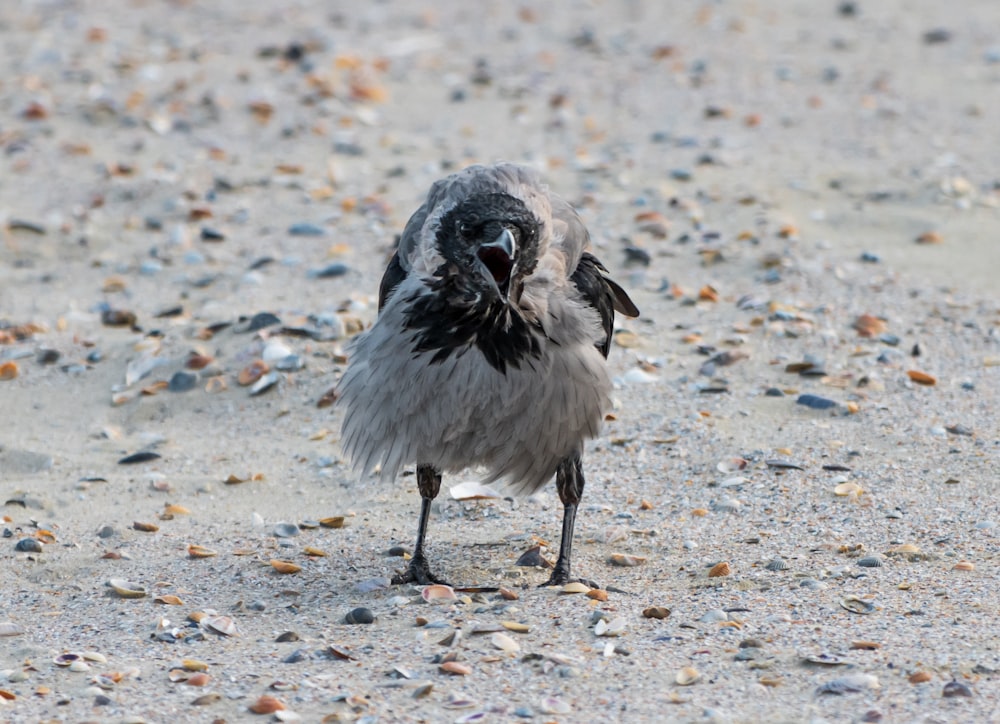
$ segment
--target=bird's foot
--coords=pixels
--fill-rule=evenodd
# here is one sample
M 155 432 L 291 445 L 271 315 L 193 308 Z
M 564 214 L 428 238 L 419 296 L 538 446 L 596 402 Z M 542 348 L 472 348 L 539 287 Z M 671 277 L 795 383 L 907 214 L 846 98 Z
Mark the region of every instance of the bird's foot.
M 447 582 L 434 575 L 430 570 L 426 559 L 422 556 L 414 556 L 410 561 L 406 570 L 395 575 L 392 579 L 392 585 L 399 585 L 409 583 L 413 583 L 421 585 L 438 584 L 449 585 Z
M 602 587 L 599 584 L 591 580 L 583 578 L 570 578 L 570 569 L 568 565 L 561 565 L 557 562 L 548 581 L 538 587 L 562 586 L 572 581 L 577 581 L 593 589 L 598 589 Z

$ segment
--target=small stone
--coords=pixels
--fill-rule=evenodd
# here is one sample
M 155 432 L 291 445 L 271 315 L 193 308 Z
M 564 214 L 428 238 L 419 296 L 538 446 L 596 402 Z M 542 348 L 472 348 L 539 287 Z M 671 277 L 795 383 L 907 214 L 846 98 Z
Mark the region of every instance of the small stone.
M 23 538 L 16 543 L 15 548 L 16 552 L 37 553 L 42 553 L 42 544 L 37 540 L 33 538 Z
M 288 233 L 293 236 L 325 236 L 326 230 L 321 226 L 307 222 L 299 222 L 291 225 L 288 230 Z
M 168 383 L 167 389 L 172 392 L 184 392 L 192 390 L 197 386 L 198 380 L 197 374 L 185 371 L 178 371 L 172 375 Z
M 365 607 L 359 607 L 350 611 L 345 617 L 345 622 L 349 624 L 372 624 L 376 619 L 374 613 L 369 609 Z

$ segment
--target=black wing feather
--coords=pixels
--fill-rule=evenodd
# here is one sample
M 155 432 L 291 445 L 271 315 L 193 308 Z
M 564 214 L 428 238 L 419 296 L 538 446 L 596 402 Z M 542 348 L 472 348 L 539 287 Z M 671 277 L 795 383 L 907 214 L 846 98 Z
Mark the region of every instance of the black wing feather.
M 398 249 L 393 255 L 384 273 L 380 283 L 379 292 L 378 310 L 381 311 L 391 294 L 395 289 L 406 277 L 406 272 L 401 265 L 399 257 Z
M 583 252 L 579 263 L 570 278 L 587 302 L 599 313 L 605 335 L 601 344 L 595 345 L 606 358 L 609 354 L 614 320 L 614 314 L 616 310 L 627 316 L 634 317 L 639 316 L 639 311 L 623 289 L 616 283 L 606 276 L 607 270 L 598 259 L 588 252 Z

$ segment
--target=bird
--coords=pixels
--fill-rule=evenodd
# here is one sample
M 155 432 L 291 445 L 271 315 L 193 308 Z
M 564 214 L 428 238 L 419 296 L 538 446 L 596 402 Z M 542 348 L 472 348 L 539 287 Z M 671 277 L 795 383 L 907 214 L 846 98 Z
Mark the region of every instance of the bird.
M 424 547 L 432 503 L 440 491 L 443 475 L 479 468 L 487 484 L 495 483 L 513 494 L 530 495 L 554 478 L 563 509 L 559 555 L 546 585 L 563 585 L 571 580 L 571 554 L 576 515 L 585 484 L 582 456 L 585 440 L 596 437 L 611 403 L 612 384 L 607 367 L 615 312 L 637 318 L 640 310 L 589 250 L 589 232 L 575 209 L 543 183 L 539 174 L 527 165 L 503 163 L 470 166 L 433 183 L 424 202 L 407 221 L 379 285 L 377 318 L 348 348 L 348 364 L 336 386 L 337 404 L 343 408 L 341 447 L 357 473 L 364 477 L 378 470 L 383 480 L 393 480 L 405 466 L 414 465 L 421 503 L 416 542 L 406 569 L 392 578 L 394 584 L 445 583 L 432 570 Z

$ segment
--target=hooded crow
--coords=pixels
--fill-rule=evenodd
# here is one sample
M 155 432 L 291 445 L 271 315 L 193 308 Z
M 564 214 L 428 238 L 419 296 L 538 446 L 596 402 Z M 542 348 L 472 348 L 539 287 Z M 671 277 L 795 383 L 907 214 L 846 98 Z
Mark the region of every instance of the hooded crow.
M 379 287 L 379 315 L 373 326 L 353 342 L 347 368 L 338 385 L 338 402 L 345 410 L 340 444 L 358 472 L 367 475 L 380 466 L 383 479 L 395 477 L 404 465 L 415 464 L 421 506 L 416 544 L 408 567 L 393 582 L 440 583 L 428 566 L 424 544 L 431 504 L 439 492 L 443 474 L 476 467 L 485 471 L 485 482 L 498 482 L 515 494 L 531 494 L 554 477 L 564 510 L 560 551 L 548 585 L 570 581 L 571 551 L 576 510 L 585 484 L 581 459 L 584 440 L 596 436 L 610 403 L 611 382 L 606 368 L 615 311 L 634 317 L 640 314 L 626 292 L 610 278 L 599 260 L 585 250 L 590 237 L 575 209 L 544 186 L 533 170 L 516 164 L 468 167 L 433 184 L 423 205 L 410 217 Z

